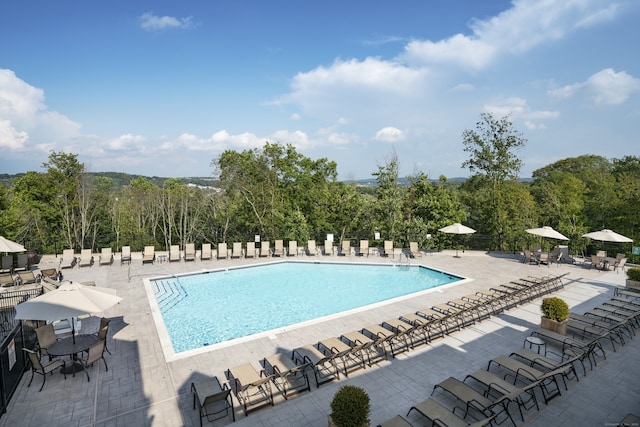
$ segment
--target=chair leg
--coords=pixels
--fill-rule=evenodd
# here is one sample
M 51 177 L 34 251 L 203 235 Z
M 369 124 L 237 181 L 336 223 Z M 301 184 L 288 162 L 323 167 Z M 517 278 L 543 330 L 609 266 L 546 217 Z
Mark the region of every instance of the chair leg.
M 43 374 L 43 382 L 39 390 L 39 392 L 41 392 L 45 384 L 46 380 L 46 374 Z
M 30 386 L 32 382 L 34 377 L 34 372 L 35 372 L 32 368 L 32 375 L 30 380 L 27 386 L 27 387 L 31 387 Z

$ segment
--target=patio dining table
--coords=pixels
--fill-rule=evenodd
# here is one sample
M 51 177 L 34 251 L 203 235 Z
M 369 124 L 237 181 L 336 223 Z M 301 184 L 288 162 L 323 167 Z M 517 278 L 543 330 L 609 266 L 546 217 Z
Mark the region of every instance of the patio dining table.
M 94 344 L 98 342 L 98 338 L 97 335 L 91 334 L 81 334 L 74 337 L 66 337 L 50 345 L 47 349 L 48 354 L 55 357 L 62 356 L 70 356 L 74 362 L 67 366 L 64 373 L 67 374 L 71 373 L 75 374 L 75 365 L 80 363 L 77 358 L 78 353 L 86 351 Z

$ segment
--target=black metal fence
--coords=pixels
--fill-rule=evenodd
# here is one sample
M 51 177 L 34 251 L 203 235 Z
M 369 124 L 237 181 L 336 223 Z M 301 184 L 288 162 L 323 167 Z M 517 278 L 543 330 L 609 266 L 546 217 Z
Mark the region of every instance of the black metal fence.
M 43 293 L 41 288 L 12 291 L 0 292 L 0 333 L 1 337 L 0 352 L 0 404 L 1 408 L 0 415 L 5 413 L 10 400 L 18 386 L 27 366 L 27 360 L 21 348 L 33 348 L 37 340 L 34 329 L 38 326 L 37 322 L 15 320 L 15 306 L 19 303 Z

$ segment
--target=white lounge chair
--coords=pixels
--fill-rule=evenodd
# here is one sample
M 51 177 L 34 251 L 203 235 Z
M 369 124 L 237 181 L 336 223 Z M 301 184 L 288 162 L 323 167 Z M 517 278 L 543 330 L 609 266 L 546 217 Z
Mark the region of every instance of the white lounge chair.
M 73 268 L 76 262 L 76 257 L 74 253 L 73 249 L 64 249 L 63 252 L 62 257 L 60 261 L 60 269 L 67 268 Z

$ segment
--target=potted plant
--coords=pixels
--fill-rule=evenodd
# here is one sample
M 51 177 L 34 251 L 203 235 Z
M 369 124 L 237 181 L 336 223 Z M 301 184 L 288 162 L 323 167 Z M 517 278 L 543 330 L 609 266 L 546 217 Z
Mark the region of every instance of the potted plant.
M 368 394 L 361 388 L 349 385 L 345 385 L 336 393 L 330 405 L 332 411 L 329 418 L 329 427 L 366 427 L 370 425 L 369 415 L 370 411 L 370 400 Z
M 541 321 L 541 327 L 561 334 L 566 335 L 567 321 L 570 313 L 569 308 L 566 302 L 560 298 L 556 297 L 551 297 L 549 298 L 544 298 L 541 305 L 541 310 L 542 314 Z
M 640 290 L 640 268 L 634 267 L 633 268 L 629 268 L 626 273 L 627 274 L 626 287 L 635 290 Z

